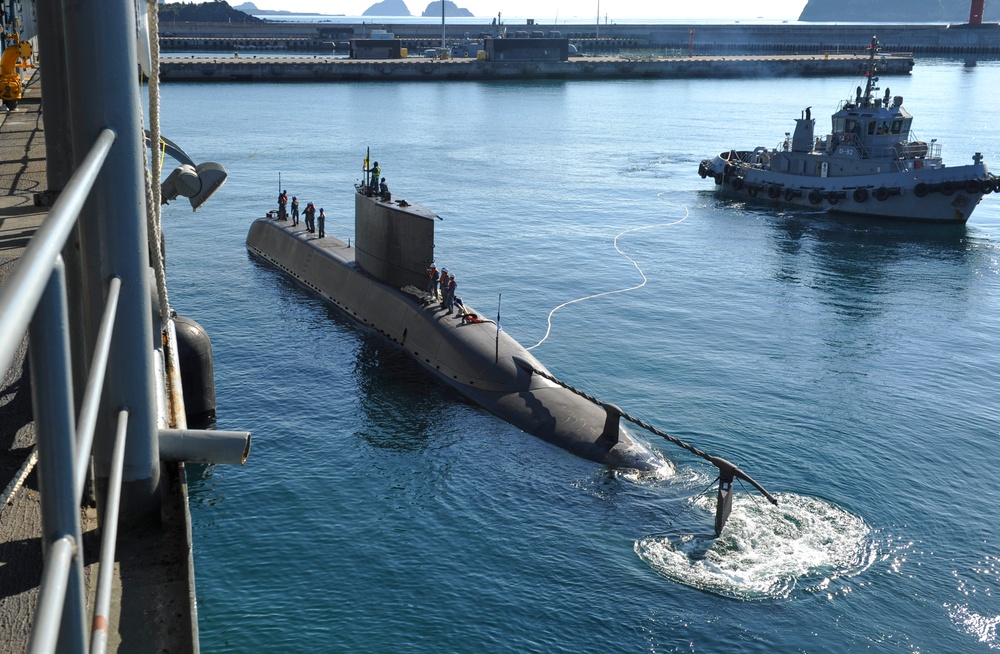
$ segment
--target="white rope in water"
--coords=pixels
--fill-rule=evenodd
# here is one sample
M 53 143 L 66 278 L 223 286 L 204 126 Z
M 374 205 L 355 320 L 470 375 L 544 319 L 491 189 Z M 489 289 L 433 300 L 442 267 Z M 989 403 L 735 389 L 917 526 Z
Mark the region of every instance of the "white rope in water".
M 542 339 L 536 344 L 525 349 L 530 350 L 536 348 L 546 341 L 551 332 L 553 315 L 559 310 L 569 305 L 605 296 L 633 291 L 645 286 L 648 280 L 638 263 L 619 248 L 618 239 L 628 233 L 676 225 L 687 219 L 691 215 L 686 205 L 679 205 L 684 211 L 684 216 L 676 221 L 632 228 L 622 231 L 614 237 L 614 246 L 616 251 L 631 262 L 642 278 L 642 283 L 626 288 L 597 293 L 565 302 L 557 306 L 550 311 L 547 318 L 547 329 Z M 662 192 L 659 197 L 663 198 Z
M 147 194 L 147 226 L 149 246 L 154 255 L 150 257 L 153 264 L 158 295 L 161 323 L 166 325 L 170 317 L 170 312 L 165 275 L 165 265 L 161 224 L 161 194 L 160 181 L 163 159 L 161 145 L 159 102 L 159 61 L 158 4 L 152 0 L 147 0 L 147 11 L 151 61 L 149 80 L 150 141 L 155 153 L 152 159 L 152 173 L 150 174 L 147 159 L 147 148 L 143 147 L 143 161 L 147 176 L 146 186 Z

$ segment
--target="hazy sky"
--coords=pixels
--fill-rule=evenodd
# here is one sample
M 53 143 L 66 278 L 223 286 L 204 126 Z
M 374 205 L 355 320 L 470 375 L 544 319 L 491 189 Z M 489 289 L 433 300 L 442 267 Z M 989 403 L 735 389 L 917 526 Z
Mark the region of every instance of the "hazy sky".
M 738 19 L 755 18 L 796 20 L 807 0 L 714 0 L 707 2 L 672 0 L 605 0 L 599 4 L 602 21 L 606 13 L 609 21 L 634 18 L 673 19 L 707 18 L 718 19 Z M 598 0 L 452 0 L 460 7 L 464 7 L 478 17 L 491 17 L 500 12 L 505 16 L 536 19 L 540 22 L 552 22 L 568 18 L 587 19 L 598 16 Z M 310 13 L 359 15 L 378 0 L 251 0 L 258 8 Z M 431 0 L 404 0 L 412 15 L 420 15 Z M 232 6 L 241 4 L 244 0 L 228 0 Z

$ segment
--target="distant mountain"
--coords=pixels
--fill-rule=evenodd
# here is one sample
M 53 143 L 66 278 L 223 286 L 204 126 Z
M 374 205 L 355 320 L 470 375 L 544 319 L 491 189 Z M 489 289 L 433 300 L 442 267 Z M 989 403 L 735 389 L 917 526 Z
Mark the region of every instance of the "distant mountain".
M 411 16 L 410 11 L 403 0 L 383 0 L 373 5 L 363 12 L 362 16 Z
M 475 17 L 468 9 L 458 7 L 455 3 L 450 0 L 444 0 L 445 4 L 445 16 L 458 17 Z M 434 0 L 428 4 L 422 15 L 424 17 L 438 17 L 442 15 L 441 0 Z
M 861 22 L 922 22 L 963 23 L 968 22 L 971 4 L 970 0 L 808 0 L 798 20 L 805 21 Z M 1000 22 L 1000 2 L 986 2 L 984 22 Z
M 253 2 L 245 2 L 234 7 L 234 8 L 250 15 L 279 16 L 318 15 L 312 12 L 292 12 L 285 10 L 270 10 L 258 9 Z M 342 14 L 331 14 L 334 15 L 344 15 Z M 319 14 L 323 16 L 328 14 Z
M 203 22 L 237 22 L 241 23 L 262 22 L 260 19 L 232 7 L 224 0 L 212 0 L 214 1 L 195 4 L 189 2 L 165 4 L 159 4 L 158 16 L 160 23 L 172 21 Z

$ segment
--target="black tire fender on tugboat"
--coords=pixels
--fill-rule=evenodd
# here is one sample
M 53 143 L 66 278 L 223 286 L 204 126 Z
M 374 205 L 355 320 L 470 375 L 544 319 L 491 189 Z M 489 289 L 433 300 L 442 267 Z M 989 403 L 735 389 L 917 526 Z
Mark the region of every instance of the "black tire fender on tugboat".
M 743 179 L 739 177 L 733 177 L 730 182 L 731 187 L 733 191 L 739 191 L 743 188 L 744 184 Z
M 814 189 L 808 193 L 808 199 L 811 204 L 816 205 L 820 203 L 822 199 L 822 195 L 819 191 Z
M 856 188 L 853 192 L 852 196 L 854 201 L 859 204 L 863 203 L 868 200 L 869 195 L 869 191 L 865 188 Z
M 839 193 L 835 191 L 832 191 L 827 194 L 826 198 L 828 203 L 832 206 L 838 204 L 840 197 Z
M 875 190 L 873 194 L 876 200 L 880 201 L 884 201 L 889 197 L 889 192 L 887 188 L 883 187 L 880 187 Z
M 721 173 L 715 173 L 714 178 L 715 184 L 721 186 L 723 183 L 723 174 Z
M 966 181 L 965 184 L 965 189 L 967 193 L 972 194 L 977 194 L 982 192 L 982 182 L 978 179 L 974 178 Z
M 781 192 L 780 185 L 772 184 L 768 186 L 766 192 L 768 197 L 771 199 L 777 199 Z
M 941 184 L 941 193 L 946 196 L 949 196 L 953 194 L 955 190 L 955 186 L 954 182 L 946 181 Z
M 783 192 L 783 197 L 786 202 L 790 202 L 796 195 L 796 190 L 791 188 L 785 188 Z
M 758 187 L 753 184 L 749 184 L 746 188 L 748 196 L 752 198 L 756 197 L 758 193 Z
M 914 193 L 917 197 L 922 198 L 926 196 L 930 191 L 929 187 L 927 183 L 922 182 L 915 185 L 914 189 Z

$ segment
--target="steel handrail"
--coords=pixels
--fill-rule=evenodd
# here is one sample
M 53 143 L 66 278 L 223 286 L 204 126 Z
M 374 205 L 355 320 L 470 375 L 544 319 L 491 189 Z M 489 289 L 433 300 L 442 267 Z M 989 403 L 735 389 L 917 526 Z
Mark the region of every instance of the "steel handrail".
M 77 450 L 74 471 L 74 482 L 75 496 L 78 502 L 82 500 L 82 495 L 90 460 L 94 434 L 101 393 L 104 383 L 118 303 L 121 287 L 121 279 L 116 276 L 109 281 L 108 296 L 94 349 L 94 353 L 81 405 L 77 428 Z
M 110 614 L 111 592 L 114 566 L 125 447 L 129 413 L 127 409 L 119 411 L 117 429 L 113 450 L 99 563 L 99 577 L 96 592 L 91 635 L 90 654 L 104 654 L 107 647 Z
M 53 542 L 48 549 L 40 588 L 38 604 L 35 615 L 35 623 L 33 627 L 27 651 L 31 654 L 38 654 L 55 652 L 60 631 L 58 627 L 65 601 L 72 560 L 79 549 L 73 538 L 67 535 L 60 538 Z
M 116 137 L 112 130 L 107 128 L 101 131 L 94 144 L 55 202 L 0 291 L 0 371 L 6 371 L 12 362 L 22 337 L 31 321 L 52 271 L 55 260 L 64 246 Z

